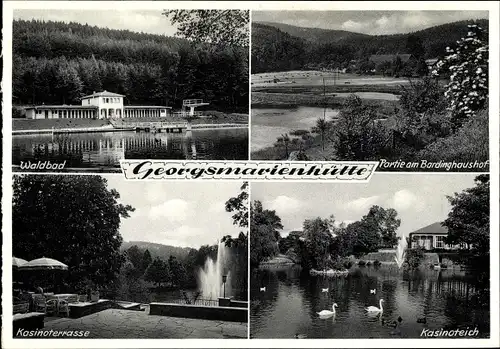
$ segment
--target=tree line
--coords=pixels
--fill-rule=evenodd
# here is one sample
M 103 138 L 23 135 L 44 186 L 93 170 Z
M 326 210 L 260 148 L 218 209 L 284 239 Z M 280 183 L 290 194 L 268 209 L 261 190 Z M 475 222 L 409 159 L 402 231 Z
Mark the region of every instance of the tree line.
M 384 247 L 392 248 L 399 242 L 396 232 L 401 222 L 395 209 L 390 208 L 386 209 L 376 205 L 371 207 L 367 214 L 358 221 L 346 225 L 342 223 L 337 224 L 333 215 L 326 218 L 317 217 L 313 219 L 306 219 L 303 223 L 303 231 L 291 231 L 288 236 L 282 238 L 279 231 L 283 228 L 281 219 L 274 210 L 264 209 L 260 201 L 253 201 L 251 208 L 251 252 L 250 261 L 252 266 L 258 266 L 260 262 L 271 258 L 280 253 L 287 255 L 307 269 L 313 269 L 320 270 L 332 268 L 337 269 L 344 269 L 344 264 L 348 256 L 353 255 L 358 257 L 364 254 L 375 251 Z
M 188 40 L 184 39 L 94 27 L 73 23 L 16 20 L 13 24 L 13 95 L 16 104 L 80 104 L 79 98 L 94 91 L 107 90 L 126 95 L 125 103 L 134 104 L 154 104 L 180 107 L 183 99 L 202 98 L 210 102 L 213 107 L 223 110 L 248 110 L 248 50 L 238 46 L 226 46 L 213 50 L 209 44 L 199 43 L 195 45 Z
M 406 70 L 401 69 L 401 73 L 408 74 L 408 70 L 415 72 L 423 68 L 422 60 L 434 58 L 443 58 L 446 54 L 446 47 L 454 47 L 456 43 L 467 35 L 467 25 L 473 21 L 462 21 L 433 27 L 413 33 L 388 35 L 370 35 L 332 30 L 321 30 L 313 28 L 299 28 L 287 25 L 252 23 L 252 73 L 272 72 L 292 70 L 333 69 L 347 69 L 352 72 L 362 73 L 377 68 L 377 72 L 381 74 L 387 70 L 380 67 L 369 61 L 370 55 L 387 54 L 395 55 L 404 53 L 413 55 L 416 59 L 407 65 Z M 488 29 L 488 20 L 479 20 L 474 23 Z M 401 68 L 406 65 L 402 63 Z

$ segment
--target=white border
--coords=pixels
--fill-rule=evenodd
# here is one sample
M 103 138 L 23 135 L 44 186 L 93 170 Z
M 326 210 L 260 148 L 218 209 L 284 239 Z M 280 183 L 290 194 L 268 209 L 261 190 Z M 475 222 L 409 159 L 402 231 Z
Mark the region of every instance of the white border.
M 95 347 L 126 348 L 149 347 L 155 348 L 168 347 L 184 347 L 188 348 L 201 347 L 218 348 L 241 347 L 280 347 L 299 348 L 322 347 L 372 347 L 377 348 L 400 347 L 500 347 L 499 334 L 495 329 L 499 328 L 499 312 L 495 310 L 499 303 L 499 238 L 498 234 L 499 228 L 499 100 L 499 50 L 497 45 L 499 38 L 499 4 L 495 2 L 464 1 L 448 2 L 435 1 L 429 2 L 316 2 L 309 1 L 291 2 L 235 2 L 172 2 L 132 1 L 128 2 L 60 1 L 5 1 L 3 15 L 3 55 L 4 59 L 2 84 L 4 96 L 3 105 L 3 168 L 2 185 L 3 193 L 2 202 L 3 218 L 2 222 L 3 240 L 2 253 L 4 272 L 2 276 L 3 290 L 2 304 L 3 308 L 2 348 L 48 348 Z M 96 339 L 76 340 L 54 339 L 12 339 L 12 287 L 12 276 L 10 270 L 12 254 L 12 228 L 11 224 L 12 210 L 11 204 L 12 192 L 12 145 L 11 141 L 12 55 L 11 49 L 13 9 L 79 9 L 97 7 L 103 10 L 115 10 L 119 7 L 162 10 L 166 8 L 179 9 L 209 8 L 213 9 L 292 10 L 473 10 L 489 10 L 490 50 L 490 101 L 490 154 L 491 198 L 490 226 L 491 262 L 490 268 L 491 278 L 490 292 L 491 296 L 490 339 L 346 339 L 268 340 L 254 339 L 250 340 L 184 339 Z M 251 99 L 251 87 L 249 93 Z

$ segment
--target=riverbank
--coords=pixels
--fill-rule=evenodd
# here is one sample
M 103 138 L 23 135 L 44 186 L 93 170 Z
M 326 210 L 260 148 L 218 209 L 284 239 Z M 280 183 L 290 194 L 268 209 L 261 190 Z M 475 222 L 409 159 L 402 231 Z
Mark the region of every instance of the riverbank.
M 71 133 L 117 132 L 128 131 L 133 131 L 134 127 L 127 127 L 127 123 L 161 121 L 163 122 L 176 121 L 172 118 L 133 118 L 129 119 L 120 119 L 121 122 L 120 127 L 114 127 L 108 120 L 82 119 L 42 119 L 38 120 L 28 119 L 12 119 L 12 135 L 48 134 Z M 234 114 L 225 114 L 208 118 L 199 118 L 190 121 L 191 125 L 191 129 L 205 129 L 248 128 L 248 114 Z

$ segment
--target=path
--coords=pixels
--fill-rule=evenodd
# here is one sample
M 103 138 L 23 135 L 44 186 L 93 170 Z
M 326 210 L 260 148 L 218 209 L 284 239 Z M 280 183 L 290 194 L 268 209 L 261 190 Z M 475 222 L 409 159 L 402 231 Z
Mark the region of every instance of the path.
M 44 330 L 61 330 L 90 331 L 89 338 L 176 338 L 180 339 L 185 338 L 247 338 L 247 324 L 243 323 L 208 320 L 168 317 L 164 316 L 148 315 L 147 311 L 137 311 L 117 309 L 108 309 L 103 311 L 77 319 L 63 318 L 45 322 Z

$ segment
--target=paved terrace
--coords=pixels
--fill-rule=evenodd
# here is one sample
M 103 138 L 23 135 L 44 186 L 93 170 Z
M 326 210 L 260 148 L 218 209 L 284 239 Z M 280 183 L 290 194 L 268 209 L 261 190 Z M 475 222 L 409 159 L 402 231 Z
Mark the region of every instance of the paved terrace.
M 148 338 L 171 338 L 184 339 L 215 338 L 219 339 L 228 338 L 247 338 L 247 324 L 243 323 L 169 317 L 163 316 L 149 315 L 149 308 L 144 311 L 139 311 L 116 309 L 108 309 L 103 311 L 76 319 L 64 318 L 47 318 L 44 326 L 44 330 L 59 330 L 90 331 L 89 338 L 110 338 L 114 339 L 125 338 L 133 338 L 137 339 Z

